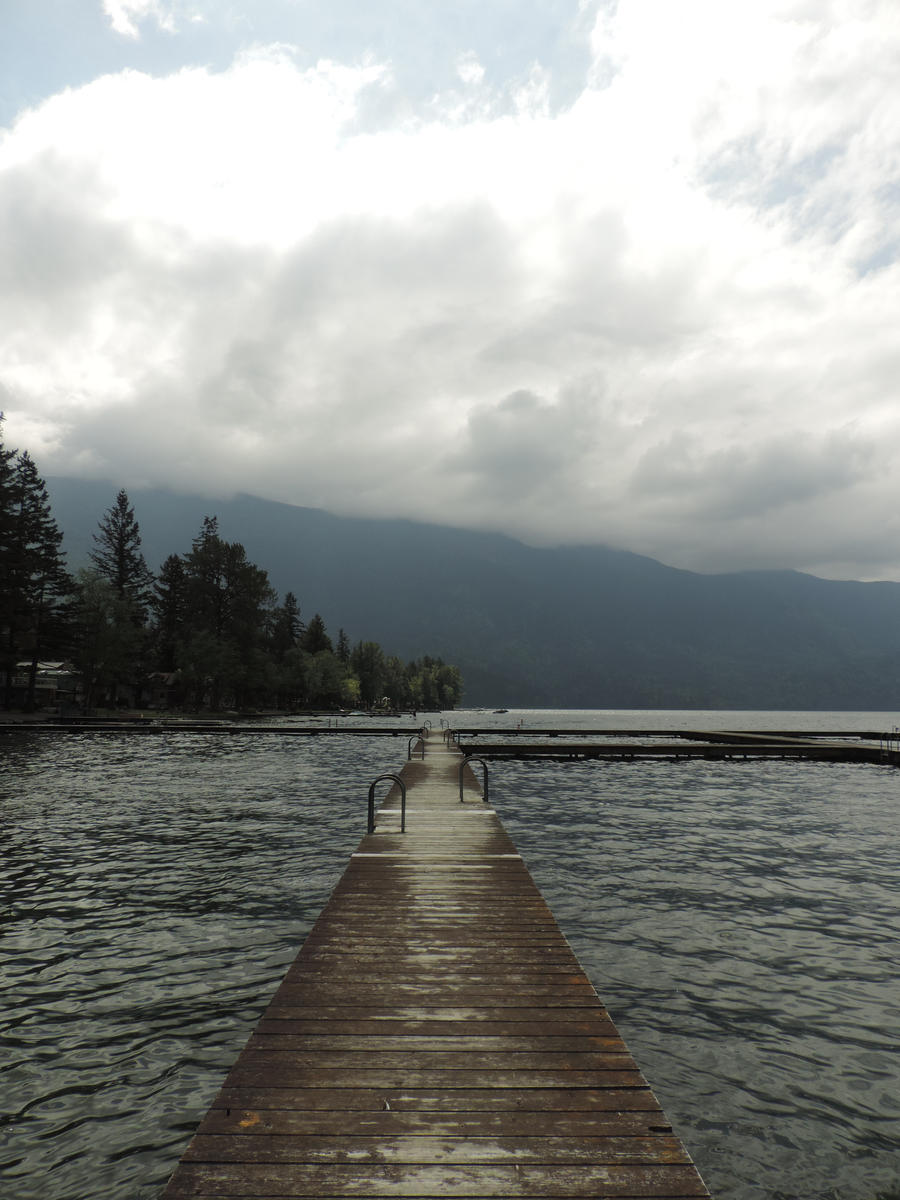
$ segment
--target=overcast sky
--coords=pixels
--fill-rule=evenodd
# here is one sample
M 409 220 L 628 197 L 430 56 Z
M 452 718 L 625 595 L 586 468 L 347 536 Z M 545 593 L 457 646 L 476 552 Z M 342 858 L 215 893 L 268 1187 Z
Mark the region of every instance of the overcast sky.
M 0 0 L 0 396 L 8 444 L 30 449 L 42 472 L 226 495 L 236 490 L 341 513 L 399 516 L 510 533 L 533 543 L 601 542 L 701 571 L 790 566 L 833 577 L 900 579 L 900 3 L 888 0 L 280 0 Z

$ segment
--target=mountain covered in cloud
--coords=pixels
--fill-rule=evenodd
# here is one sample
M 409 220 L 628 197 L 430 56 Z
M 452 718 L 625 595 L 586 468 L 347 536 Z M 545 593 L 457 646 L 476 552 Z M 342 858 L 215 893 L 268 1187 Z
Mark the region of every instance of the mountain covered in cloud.
M 266 570 L 280 594 L 293 590 L 306 620 L 319 611 L 334 636 L 343 627 L 351 639 L 372 639 L 405 659 L 431 652 L 461 666 L 468 704 L 579 707 L 676 707 L 870 709 L 900 709 L 900 584 L 829 581 L 791 571 L 703 575 L 671 568 L 649 558 L 600 546 L 534 548 L 508 537 L 400 520 L 346 518 L 242 495 L 224 501 L 149 489 L 130 491 L 149 564 L 155 571 L 168 554 L 186 552 L 205 515 L 218 515 L 222 537 L 243 543 L 251 559 Z M 116 496 L 116 485 L 53 477 L 47 481 L 73 568 L 85 564 L 97 523 Z

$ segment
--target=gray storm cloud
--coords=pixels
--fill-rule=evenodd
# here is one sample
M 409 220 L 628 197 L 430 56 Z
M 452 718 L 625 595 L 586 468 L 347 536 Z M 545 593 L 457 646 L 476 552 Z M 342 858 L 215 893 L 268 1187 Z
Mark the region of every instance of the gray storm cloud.
M 686 72 L 676 80 L 637 17 L 670 18 L 652 0 L 629 0 L 576 27 L 597 68 L 575 87 L 537 71 L 500 84 L 473 51 L 454 53 L 454 87 L 423 99 L 402 91 L 403 63 L 307 61 L 283 44 L 246 48 L 227 68 L 109 74 L 24 111 L 0 142 L 0 377 L 9 441 L 30 446 L 45 473 L 93 475 L 222 494 L 237 488 L 289 502 L 505 530 L 532 541 L 603 541 L 698 569 L 788 565 L 828 573 L 900 577 L 894 506 L 898 284 L 897 103 L 874 86 L 900 43 L 898 24 L 876 3 L 852 37 L 836 10 L 785 23 L 774 3 L 738 9 L 738 32 L 711 22 L 708 46 L 695 37 L 706 7 L 694 0 L 671 31 Z M 175 39 L 188 11 L 166 6 L 116 4 L 120 40 L 134 44 L 155 16 Z

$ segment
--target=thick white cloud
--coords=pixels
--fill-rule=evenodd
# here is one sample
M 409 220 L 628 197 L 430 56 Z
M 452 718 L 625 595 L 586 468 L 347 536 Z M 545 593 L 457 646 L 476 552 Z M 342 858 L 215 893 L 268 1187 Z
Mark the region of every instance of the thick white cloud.
M 238 488 L 301 504 L 499 528 L 538 541 L 604 540 L 698 569 L 791 565 L 825 572 L 900 577 L 894 510 L 898 290 L 897 89 L 891 85 L 900 51 L 900 16 L 892 4 L 618 0 L 593 25 L 591 80 L 564 110 L 549 101 L 555 82 L 540 67 L 499 90 L 475 51 L 457 53 L 455 87 L 422 104 L 402 95 L 390 61 L 304 63 L 288 45 L 256 46 L 219 73 L 199 66 L 156 78 L 133 71 L 105 76 L 24 113 L 0 145 L 0 375 L 9 441 L 29 445 L 46 474 L 74 472 L 220 492 Z M 105 5 L 124 35 L 148 16 L 164 24 L 172 6 L 134 1 Z
M 137 39 L 140 35 L 140 24 L 147 20 L 153 20 L 160 28 L 173 33 L 176 27 L 173 5 L 159 0 L 102 0 L 104 12 L 108 18 L 113 31 L 126 37 Z

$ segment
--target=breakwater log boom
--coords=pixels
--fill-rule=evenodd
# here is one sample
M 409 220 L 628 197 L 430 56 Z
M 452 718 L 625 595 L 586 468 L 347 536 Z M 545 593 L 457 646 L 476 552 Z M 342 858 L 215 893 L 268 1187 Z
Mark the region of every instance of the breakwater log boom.
M 873 763 L 900 766 L 900 737 L 896 731 L 794 731 L 646 730 L 603 728 L 558 729 L 462 727 L 451 734 L 464 756 L 492 759 L 538 759 L 568 761 L 583 759 L 621 760 L 703 758 L 713 760 L 737 758 L 804 758 L 819 761 Z M 334 717 L 328 723 L 276 724 L 238 720 L 177 720 L 134 717 L 122 720 L 98 718 L 32 719 L 0 722 L 0 734 L 34 733 L 44 735 L 94 736 L 126 734 L 141 736 L 158 735 L 320 737 L 338 736 L 414 738 L 421 727 L 377 724 L 350 725 Z
M 603 728 L 558 729 L 462 727 L 451 734 L 464 756 L 491 759 L 543 759 L 549 761 L 663 759 L 804 758 L 818 761 L 872 763 L 900 766 L 900 734 L 880 731 L 794 731 L 646 730 Z M 134 717 L 122 720 L 100 718 L 34 719 L 0 722 L 0 734 L 34 733 L 44 735 L 94 736 L 128 734 L 153 737 L 161 735 L 319 737 L 338 736 L 416 738 L 421 727 L 373 724 L 351 725 L 333 717 L 328 723 L 276 724 L 238 720 L 187 720 Z
M 900 743 L 896 735 L 872 732 L 722 731 L 639 731 L 629 730 L 561 731 L 521 730 L 510 733 L 504 731 L 504 741 L 480 740 L 495 731 L 460 731 L 454 735 L 465 757 L 499 760 L 542 759 L 552 761 L 599 759 L 604 760 L 673 759 L 698 758 L 713 760 L 760 758 L 805 759 L 820 761 L 900 765 Z
M 759 755 L 795 757 L 825 748 L 821 757 L 835 758 L 846 752 L 847 761 L 894 761 L 887 753 L 900 751 L 900 734 L 896 731 L 749 731 L 588 728 L 522 728 L 509 729 L 493 727 L 461 727 L 452 733 L 464 755 L 488 752 L 495 756 L 524 757 L 560 750 L 559 738 L 570 739 L 583 755 L 618 757 L 705 755 L 714 747 L 719 750 L 718 757 Z M 419 735 L 420 725 L 349 724 L 341 718 L 329 718 L 327 722 L 277 723 L 239 719 L 179 719 L 140 717 L 117 718 L 77 717 L 61 718 L 40 716 L 0 721 L 0 734 L 82 735 L 95 734 L 242 736 L 324 737 L 339 736 L 408 738 Z M 567 748 L 561 757 L 572 757 L 576 752 Z

